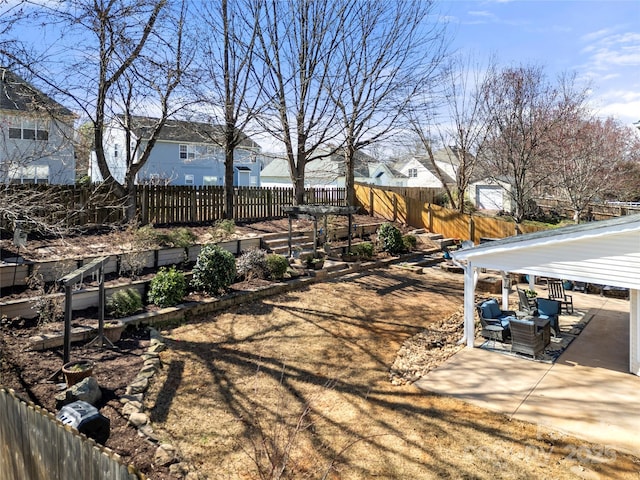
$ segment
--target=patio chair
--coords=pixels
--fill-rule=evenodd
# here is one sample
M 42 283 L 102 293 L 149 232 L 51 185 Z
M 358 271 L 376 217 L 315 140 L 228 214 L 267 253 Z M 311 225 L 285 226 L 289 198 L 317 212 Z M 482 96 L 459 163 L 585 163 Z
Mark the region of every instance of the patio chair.
M 511 337 L 510 333 L 509 322 L 510 318 L 516 318 L 516 312 L 508 310 L 502 311 L 500 307 L 495 299 L 490 299 L 479 303 L 476 307 L 479 318 L 482 326 L 481 335 L 484 338 L 504 342 Z
M 546 299 L 542 298 L 538 298 L 536 303 L 537 305 L 537 317 L 544 319 L 548 319 L 554 336 L 556 337 L 560 335 L 559 320 L 559 316 L 561 305 L 559 301 Z
M 548 293 L 548 299 L 559 301 L 565 308 L 568 314 L 574 312 L 572 296 L 565 293 L 565 289 L 561 280 L 547 279 Z
M 544 329 L 538 327 L 533 320 L 517 319 L 514 318 L 510 320 L 510 326 L 512 341 L 511 351 L 533 356 L 534 358 L 544 351 L 545 345 Z
M 527 296 L 526 292 L 517 287 L 517 290 L 519 302 L 519 310 L 518 312 L 519 316 L 533 316 L 537 315 L 537 311 L 535 298 L 531 298 Z

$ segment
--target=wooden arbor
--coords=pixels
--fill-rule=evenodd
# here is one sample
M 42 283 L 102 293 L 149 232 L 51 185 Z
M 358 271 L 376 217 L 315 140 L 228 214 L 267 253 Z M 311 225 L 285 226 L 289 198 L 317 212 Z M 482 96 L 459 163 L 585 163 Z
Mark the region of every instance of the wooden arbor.
M 314 255 L 318 246 L 318 219 L 323 217 L 324 223 L 324 231 L 327 232 L 327 215 L 348 216 L 348 252 L 351 248 L 352 232 L 352 215 L 358 212 L 359 207 L 355 206 L 346 206 L 342 207 L 338 206 L 316 205 L 301 205 L 297 206 L 283 207 L 283 211 L 288 215 L 288 255 L 292 256 L 292 220 L 296 218 L 305 217 L 313 218 L 313 233 Z

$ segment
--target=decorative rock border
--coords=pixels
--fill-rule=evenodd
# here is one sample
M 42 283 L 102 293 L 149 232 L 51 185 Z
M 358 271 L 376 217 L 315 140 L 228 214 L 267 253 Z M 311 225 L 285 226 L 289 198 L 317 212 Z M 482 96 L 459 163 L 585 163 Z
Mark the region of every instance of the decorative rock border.
M 154 458 L 154 463 L 161 466 L 169 466 L 170 471 L 173 475 L 180 476 L 186 480 L 197 480 L 200 476 L 191 470 L 190 466 L 182 461 L 177 448 L 168 443 L 162 443 L 151 427 L 149 417 L 144 410 L 144 395 L 148 388 L 150 381 L 162 367 L 159 354 L 167 348 L 163 338 L 155 328 L 148 326 L 150 333 L 150 346 L 142 356 L 144 363 L 138 374 L 131 383 L 127 386 L 125 394 L 119 400 L 123 404 L 122 411 L 123 416 L 127 417 L 129 423 L 138 429 L 138 434 L 152 444 L 157 446 Z

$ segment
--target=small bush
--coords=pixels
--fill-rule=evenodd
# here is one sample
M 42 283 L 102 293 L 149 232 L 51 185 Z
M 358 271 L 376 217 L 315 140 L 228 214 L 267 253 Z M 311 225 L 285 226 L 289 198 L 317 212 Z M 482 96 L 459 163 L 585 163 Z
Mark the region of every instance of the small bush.
M 182 300 L 186 293 L 187 285 L 184 274 L 173 266 L 168 270 L 162 266 L 150 283 L 150 289 L 148 295 L 149 302 L 161 307 L 167 307 L 179 304 Z
M 388 252 L 393 255 L 404 251 L 404 246 L 401 232 L 397 227 L 389 223 L 385 223 L 378 229 L 378 241 L 382 250 Z
M 271 278 L 278 280 L 282 279 L 286 273 L 289 267 L 288 260 L 284 257 L 280 255 L 276 254 L 270 254 L 266 256 L 268 270 Z
M 185 227 L 182 227 L 172 231 L 168 236 L 168 240 L 170 244 L 174 247 L 179 247 L 186 248 L 191 246 L 194 244 L 197 237 L 191 230 Z
M 141 296 L 135 289 L 129 288 L 128 289 L 120 290 L 114 293 L 109 300 L 106 305 L 109 312 L 114 317 L 119 318 L 132 315 L 143 309 L 143 305 Z
M 237 273 L 239 277 L 247 279 L 256 278 L 266 278 L 269 274 L 269 270 L 267 262 L 267 251 L 260 249 L 251 249 L 241 254 L 236 263 Z
M 235 222 L 231 219 L 217 220 L 212 227 L 210 233 L 213 242 L 217 242 L 222 241 L 230 237 L 235 231 Z
M 150 225 L 146 225 L 137 229 L 133 234 L 134 238 L 133 241 L 134 245 L 138 248 L 154 248 L 154 247 L 166 244 L 166 237 L 158 232 Z
M 211 244 L 206 244 L 202 249 L 193 268 L 193 276 L 191 284 L 195 289 L 210 294 L 216 294 L 227 289 L 234 282 L 236 275 L 236 263 L 234 255 L 227 251 L 217 245 Z
M 352 245 L 351 249 L 351 253 L 355 255 L 359 255 L 366 258 L 370 258 L 373 256 L 374 250 L 373 244 L 369 242 L 364 242 Z
M 408 234 L 410 235 L 404 235 L 402 238 L 404 249 L 406 251 L 411 251 L 415 249 L 417 244 L 417 238 L 413 235 Z

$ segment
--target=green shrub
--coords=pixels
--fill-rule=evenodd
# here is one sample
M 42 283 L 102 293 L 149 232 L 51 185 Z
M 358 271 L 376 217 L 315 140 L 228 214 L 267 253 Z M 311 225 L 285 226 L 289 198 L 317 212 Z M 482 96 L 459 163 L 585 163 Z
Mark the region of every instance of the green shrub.
M 234 255 L 215 244 L 206 244 L 202 249 L 193 268 L 193 276 L 191 284 L 195 289 L 210 294 L 216 294 L 227 289 L 234 282 L 236 275 L 236 263 Z
M 119 318 L 132 315 L 143 309 L 143 305 L 141 296 L 136 289 L 129 288 L 128 289 L 120 290 L 113 294 L 107 303 L 107 309 L 112 316 Z
M 150 283 L 150 289 L 148 295 L 149 302 L 161 307 L 167 307 L 179 304 L 182 300 L 186 293 L 187 285 L 184 274 L 173 266 L 168 270 L 162 266 Z
M 411 251 L 415 249 L 417 244 L 417 238 L 413 235 L 408 234 L 403 236 L 402 239 L 405 251 Z
M 236 263 L 237 275 L 242 278 L 248 279 L 255 278 L 266 278 L 269 274 L 269 270 L 267 262 L 267 251 L 260 249 L 250 249 L 241 254 Z
M 404 246 L 401 231 L 395 226 L 389 223 L 383 223 L 378 230 L 378 241 L 382 250 L 390 253 L 391 254 L 397 254 L 404 251 Z
M 288 260 L 284 257 L 280 255 L 276 254 L 270 254 L 266 256 L 268 270 L 271 278 L 278 280 L 282 279 L 286 273 L 289 267 Z
M 146 225 L 135 230 L 134 235 L 134 246 L 141 248 L 150 248 L 164 244 L 166 239 L 163 235 L 158 232 L 150 225 Z
M 355 255 L 359 255 L 366 258 L 370 258 L 373 256 L 374 250 L 373 244 L 369 242 L 363 242 L 352 245 L 351 249 L 351 253 Z
M 168 236 L 168 242 L 174 247 L 179 247 L 186 248 L 191 246 L 194 244 L 197 237 L 189 228 L 181 227 L 171 231 L 171 232 Z
M 217 242 L 222 241 L 230 237 L 235 231 L 235 222 L 231 219 L 217 220 L 212 227 L 210 233 L 213 242 Z

